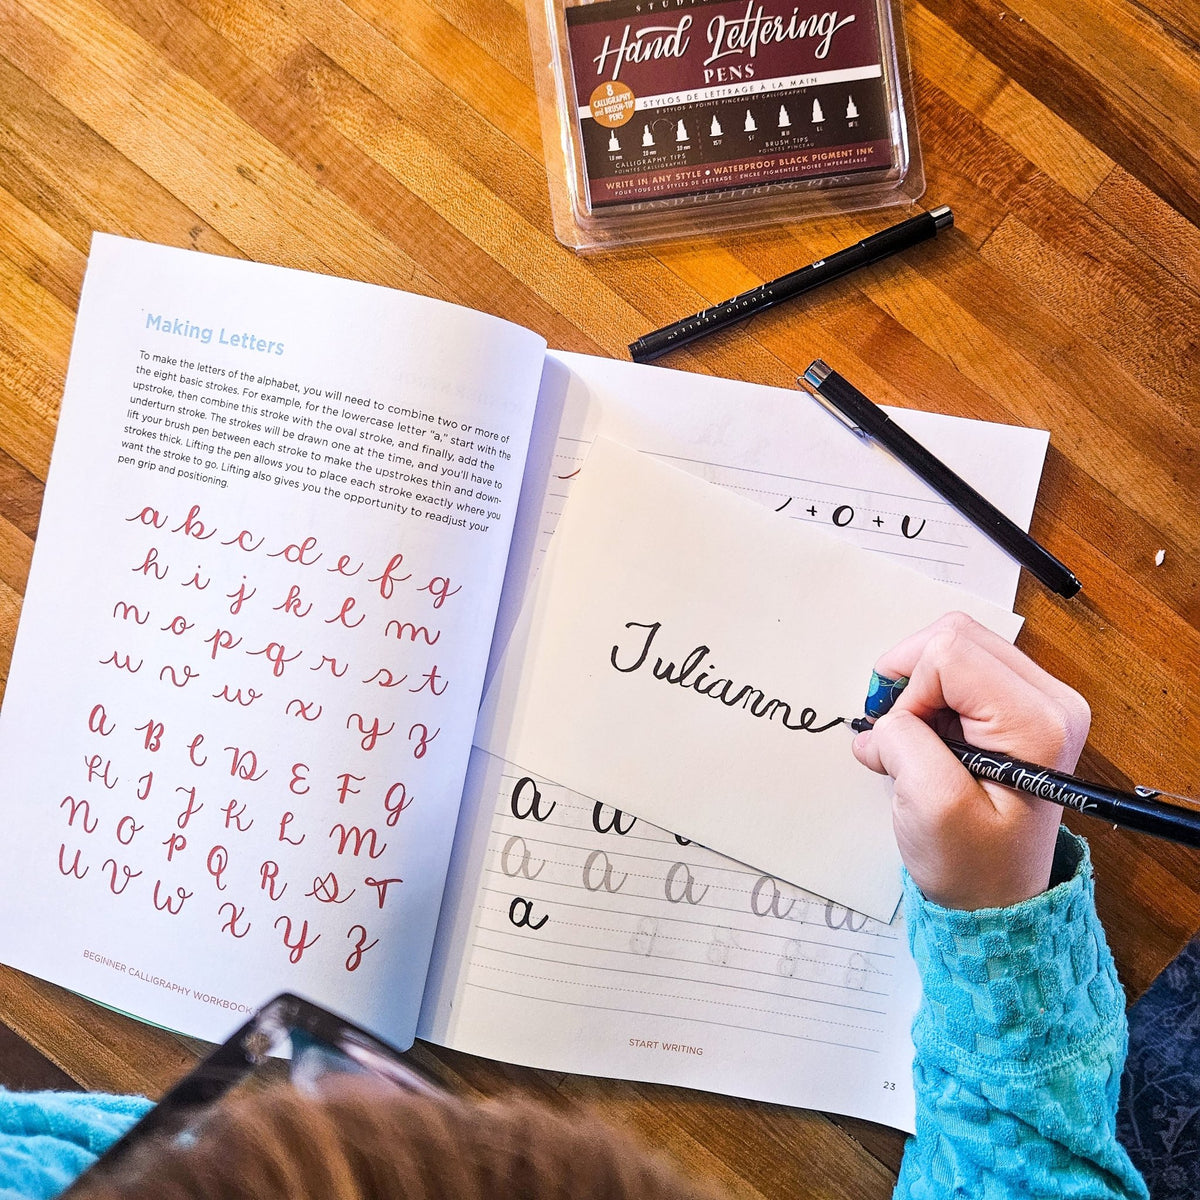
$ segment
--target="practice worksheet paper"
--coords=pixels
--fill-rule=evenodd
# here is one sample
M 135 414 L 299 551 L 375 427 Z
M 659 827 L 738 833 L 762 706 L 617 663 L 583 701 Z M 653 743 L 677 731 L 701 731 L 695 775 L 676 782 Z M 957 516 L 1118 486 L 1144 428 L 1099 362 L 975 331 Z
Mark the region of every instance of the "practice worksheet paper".
M 533 1066 L 675 1084 L 861 1116 L 912 1129 L 909 1026 L 920 991 L 900 915 L 888 925 L 802 891 L 477 750 L 473 753 L 419 1033 L 442 1044 Z M 787 519 L 812 524 L 1009 608 L 1019 568 L 887 453 L 861 442 L 802 393 L 553 351 L 547 360 L 493 651 L 494 669 L 592 441 L 601 433 L 753 499 Z M 1047 444 L 1045 432 L 890 409 L 891 415 L 1020 524 L 1029 524 Z
M 476 737 L 479 748 L 588 797 L 621 808 L 747 865 L 883 921 L 890 921 L 900 897 L 900 868 L 884 779 L 863 770 L 849 753 L 847 719 L 858 714 L 879 641 L 891 644 L 957 606 L 1011 640 L 1020 626 L 1013 613 L 812 528 L 781 520 L 763 507 L 604 437 L 594 443 L 556 533 L 538 584 L 484 700 Z
M 0 780 L 5 834 L 0 851 L 0 960 L 170 1028 L 219 1041 L 269 996 L 288 988 L 334 1007 L 402 1045 L 412 1038 L 444 877 L 504 564 L 544 350 L 539 337 L 488 316 L 383 288 L 97 235 L 89 261 L 38 537 L 0 725 Z M 481 475 L 492 498 L 472 514 L 415 500 L 411 465 L 420 446 L 452 470 L 439 494 L 454 497 L 464 442 L 494 446 Z

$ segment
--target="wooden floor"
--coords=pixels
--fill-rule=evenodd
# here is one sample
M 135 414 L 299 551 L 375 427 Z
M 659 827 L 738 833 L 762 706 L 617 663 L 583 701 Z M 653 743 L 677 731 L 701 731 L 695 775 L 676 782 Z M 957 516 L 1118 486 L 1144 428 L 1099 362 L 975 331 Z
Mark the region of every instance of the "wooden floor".
M 815 357 L 824 357 L 879 401 L 1049 429 L 1052 442 L 1033 531 L 1085 581 L 1082 598 L 1061 601 L 1025 578 L 1017 602 L 1028 622 L 1019 644 L 1090 698 L 1095 718 L 1083 770 L 1106 781 L 1200 794 L 1200 9 L 1194 0 L 915 0 L 905 5 L 928 187 L 924 205 L 952 204 L 956 227 L 946 236 L 674 356 L 670 366 L 785 386 Z M 505 316 L 540 331 L 554 347 L 621 357 L 635 336 L 821 256 L 896 219 L 895 211 L 816 221 L 678 246 L 579 258 L 553 239 L 523 6 L 508 0 L 0 0 L 0 670 L 6 670 L 33 543 L 90 233 L 93 229 L 351 277 L 434 295 Z M 668 1089 L 552 1076 L 419 1047 L 416 1053 L 462 1086 L 488 1092 L 511 1083 L 547 1095 L 587 1098 L 739 1196 L 887 1197 L 902 1149 L 900 1135 L 871 1125 Z M 158 1092 L 193 1059 L 195 1047 L 4 968 L 0 972 L 0 1082 Z M 1126 988 L 1135 997 L 1200 926 L 1200 855 L 1079 821 L 1095 848 L 1099 901 Z

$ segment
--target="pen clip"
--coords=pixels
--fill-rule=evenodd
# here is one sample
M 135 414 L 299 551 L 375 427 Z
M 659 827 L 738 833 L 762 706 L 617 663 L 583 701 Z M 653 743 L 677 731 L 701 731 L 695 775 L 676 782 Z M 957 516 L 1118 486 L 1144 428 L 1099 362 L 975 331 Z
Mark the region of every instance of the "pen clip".
M 822 396 L 806 375 L 797 377 L 797 384 L 819 402 L 826 411 L 835 417 L 847 428 L 857 436 L 864 439 L 870 438 L 868 433 L 860 426 L 823 396 Z

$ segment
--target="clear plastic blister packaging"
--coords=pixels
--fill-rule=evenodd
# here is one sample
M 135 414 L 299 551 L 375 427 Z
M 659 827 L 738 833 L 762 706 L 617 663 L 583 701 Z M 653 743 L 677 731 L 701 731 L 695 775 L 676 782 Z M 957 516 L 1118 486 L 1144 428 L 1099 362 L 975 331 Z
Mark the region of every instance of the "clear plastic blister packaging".
M 923 194 L 924 180 L 909 84 L 900 0 L 689 0 L 526 0 L 555 231 L 560 242 L 582 252 L 828 214 L 911 203 Z

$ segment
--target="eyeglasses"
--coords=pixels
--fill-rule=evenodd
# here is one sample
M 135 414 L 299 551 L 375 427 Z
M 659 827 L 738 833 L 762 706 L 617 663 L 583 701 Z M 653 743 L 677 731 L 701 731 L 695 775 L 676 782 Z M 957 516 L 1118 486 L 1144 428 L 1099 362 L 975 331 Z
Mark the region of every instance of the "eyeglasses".
M 409 1091 L 437 1097 L 443 1090 L 402 1057 L 401 1052 L 361 1028 L 316 1005 L 290 993 L 280 994 L 262 1007 L 224 1043 L 209 1054 L 60 1195 L 67 1200 L 78 1187 L 126 1157 L 132 1148 L 155 1138 L 182 1141 L 192 1139 L 217 1101 L 234 1091 L 250 1091 L 285 1080 L 305 1091 L 313 1091 L 332 1074 L 361 1074 L 381 1079 Z

